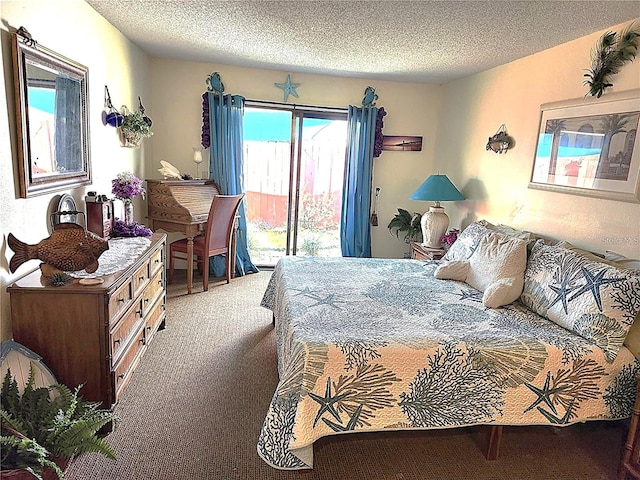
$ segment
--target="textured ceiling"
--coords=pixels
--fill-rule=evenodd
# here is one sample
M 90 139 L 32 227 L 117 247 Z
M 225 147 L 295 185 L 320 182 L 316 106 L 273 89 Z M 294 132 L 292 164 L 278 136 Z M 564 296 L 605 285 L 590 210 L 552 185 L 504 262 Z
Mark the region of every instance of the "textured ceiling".
M 429 83 L 442 83 L 476 73 L 624 22 L 640 18 L 640 1 L 431 1 L 291 1 L 137 0 L 86 0 L 90 5 L 144 51 L 153 56 L 179 58 L 187 60 L 261 68 L 377 79 Z

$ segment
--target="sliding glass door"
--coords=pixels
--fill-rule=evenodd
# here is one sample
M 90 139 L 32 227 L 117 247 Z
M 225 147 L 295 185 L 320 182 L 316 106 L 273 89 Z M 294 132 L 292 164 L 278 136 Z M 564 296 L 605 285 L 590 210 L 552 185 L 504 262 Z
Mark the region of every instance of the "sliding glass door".
M 244 121 L 244 157 L 249 251 L 254 264 L 261 266 L 272 266 L 285 255 L 317 256 L 340 256 L 340 216 L 347 132 L 346 112 L 328 112 L 288 109 L 260 108 L 248 106 L 245 110 Z

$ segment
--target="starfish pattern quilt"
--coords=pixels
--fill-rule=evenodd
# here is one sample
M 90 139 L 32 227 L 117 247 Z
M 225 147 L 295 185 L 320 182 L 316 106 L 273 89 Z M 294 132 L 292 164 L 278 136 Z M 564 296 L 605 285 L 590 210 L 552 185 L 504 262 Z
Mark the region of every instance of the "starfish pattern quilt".
M 625 346 L 612 361 L 599 346 L 537 314 L 518 302 L 494 310 L 483 306 L 481 293 L 462 282 L 435 279 L 433 273 L 439 261 L 423 262 L 416 260 L 288 257 L 278 262 L 260 304 L 274 313 L 277 344 L 279 379 L 258 440 L 257 450 L 262 459 L 274 468 L 291 470 L 313 468 L 313 443 L 323 436 L 367 431 L 443 429 L 476 425 L 546 425 L 563 426 L 590 420 L 613 420 L 630 417 L 640 364 Z

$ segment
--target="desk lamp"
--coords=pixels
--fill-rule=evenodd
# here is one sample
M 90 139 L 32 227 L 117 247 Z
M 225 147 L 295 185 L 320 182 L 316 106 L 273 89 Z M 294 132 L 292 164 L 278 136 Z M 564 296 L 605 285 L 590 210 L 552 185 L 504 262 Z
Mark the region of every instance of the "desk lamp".
M 440 206 L 440 201 L 453 201 L 464 200 L 465 198 L 448 178 L 446 175 L 430 175 L 409 198 L 413 200 L 435 201 L 435 205 L 429 207 L 429 210 L 422 215 L 421 222 L 421 226 L 423 237 L 423 245 L 429 248 L 433 248 L 437 249 L 441 248 L 440 238 L 445 234 L 449 225 L 449 219 L 445 212 L 445 208 Z
M 201 147 L 193 147 L 194 154 L 193 155 L 193 160 L 195 164 L 196 162 L 196 179 L 200 179 L 199 168 L 200 164 L 203 162 L 202 149 Z

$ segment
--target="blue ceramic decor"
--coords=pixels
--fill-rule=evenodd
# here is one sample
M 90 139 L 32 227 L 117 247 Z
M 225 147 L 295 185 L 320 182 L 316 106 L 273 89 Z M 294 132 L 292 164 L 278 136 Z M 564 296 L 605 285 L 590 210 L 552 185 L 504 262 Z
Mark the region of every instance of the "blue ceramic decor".
M 208 91 L 215 92 L 216 94 L 220 94 L 224 93 L 225 87 L 221 79 L 219 72 L 214 72 L 206 78 L 207 87 Z
M 103 112 L 103 124 L 112 126 L 113 127 L 119 127 L 123 124 L 124 119 L 123 115 L 113 106 L 107 86 L 105 84 L 105 109 L 109 109 Z

